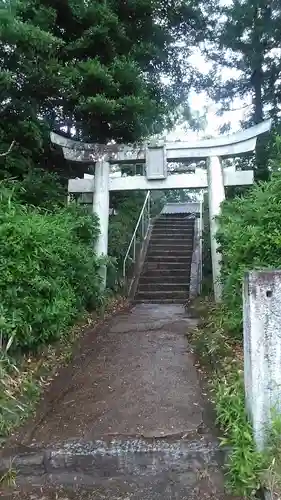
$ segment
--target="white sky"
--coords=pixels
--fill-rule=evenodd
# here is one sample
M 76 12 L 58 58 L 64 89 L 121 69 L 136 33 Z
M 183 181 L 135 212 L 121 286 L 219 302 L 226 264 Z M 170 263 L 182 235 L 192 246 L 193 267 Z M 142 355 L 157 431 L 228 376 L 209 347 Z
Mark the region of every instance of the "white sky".
M 204 113 L 204 108 L 207 108 L 207 125 L 205 131 L 198 133 L 190 130 L 186 130 L 184 125 L 175 128 L 172 132 L 167 135 L 167 140 L 194 140 L 202 138 L 204 135 L 215 137 L 220 134 L 219 130 L 222 125 L 229 122 L 231 123 L 231 127 L 229 133 L 233 133 L 241 129 L 240 122 L 243 118 L 246 110 L 243 107 L 246 103 L 238 98 L 232 105 L 233 111 L 226 112 L 221 116 L 217 116 L 216 112 L 219 108 L 219 106 L 209 99 L 206 93 L 196 93 L 195 91 L 191 91 L 189 98 L 189 103 L 192 111 L 199 111 L 200 115 Z M 190 58 L 190 62 L 201 72 L 207 74 L 211 67 L 211 63 L 206 61 L 199 48 L 198 47 Z M 233 70 L 224 69 L 224 76 L 228 78 L 233 74 Z
M 215 137 L 220 135 L 219 129 L 226 123 L 230 123 L 231 127 L 229 133 L 233 133 L 241 129 L 240 122 L 243 118 L 247 109 L 241 109 L 246 104 L 250 104 L 250 101 L 245 102 L 240 99 L 236 99 L 232 104 L 233 111 L 226 112 L 221 116 L 217 116 L 216 112 L 218 111 L 219 107 L 207 97 L 206 93 L 198 93 L 191 91 L 189 98 L 189 103 L 192 111 L 199 111 L 200 115 L 204 113 L 204 108 L 208 107 L 207 116 L 207 125 L 204 132 L 197 133 L 190 130 L 186 130 L 184 125 L 180 127 L 176 127 L 172 132 L 167 135 L 167 140 L 194 140 L 202 138 L 204 136 L 210 136 Z M 199 71 L 206 74 L 210 71 L 212 64 L 205 59 L 199 47 L 198 47 L 189 58 L 192 66 L 196 67 Z M 233 75 L 233 71 L 226 68 L 223 71 L 223 76 L 228 78 Z M 233 0 L 217 0 L 222 5 L 230 5 Z

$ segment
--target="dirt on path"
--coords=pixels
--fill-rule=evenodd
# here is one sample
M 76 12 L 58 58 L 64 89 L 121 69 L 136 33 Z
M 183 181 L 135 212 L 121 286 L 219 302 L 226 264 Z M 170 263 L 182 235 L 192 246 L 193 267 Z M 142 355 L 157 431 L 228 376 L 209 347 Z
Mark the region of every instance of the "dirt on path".
M 206 416 L 206 407 L 193 357 L 188 349 L 187 332 L 196 325 L 196 321 L 188 317 L 182 305 L 154 305 L 141 304 L 115 317 L 95 334 L 87 333 L 72 364 L 61 371 L 51 386 L 40 406 L 34 421 L 27 424 L 17 436 L 17 444 L 13 450 L 13 466 L 17 471 L 17 487 L 2 498 L 39 500 L 68 499 L 152 500 L 176 499 L 201 500 L 205 499 L 230 500 L 224 491 L 224 482 L 220 464 L 221 455 L 216 438 L 212 434 Z M 11 459 L 7 456 L 2 459 L 2 469 Z

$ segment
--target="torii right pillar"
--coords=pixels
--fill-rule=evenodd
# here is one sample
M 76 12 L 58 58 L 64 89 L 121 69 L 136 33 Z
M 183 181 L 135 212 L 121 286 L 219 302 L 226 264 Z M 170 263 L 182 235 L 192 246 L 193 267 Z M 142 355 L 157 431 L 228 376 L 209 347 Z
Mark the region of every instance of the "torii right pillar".
M 224 181 L 221 160 L 218 156 L 213 156 L 207 159 L 208 183 L 209 213 L 210 225 L 211 255 L 212 259 L 212 263 L 213 285 L 215 302 L 220 302 L 222 295 L 222 286 L 220 278 L 221 264 L 221 255 L 218 249 L 218 243 L 216 237 L 218 226 L 217 217 L 221 211 L 221 205 L 225 199 L 225 194 Z

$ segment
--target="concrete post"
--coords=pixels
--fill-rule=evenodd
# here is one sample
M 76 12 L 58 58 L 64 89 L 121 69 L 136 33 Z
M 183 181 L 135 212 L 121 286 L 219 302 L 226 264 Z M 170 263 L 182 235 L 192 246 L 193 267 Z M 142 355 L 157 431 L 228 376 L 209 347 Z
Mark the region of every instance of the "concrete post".
M 244 359 L 244 373 L 246 405 L 253 427 L 255 442 L 258 450 L 262 451 L 266 443 L 266 433 L 271 424 L 272 410 L 281 411 L 281 291 L 281 271 L 252 271 L 245 274 L 243 286 Z
M 215 301 L 219 303 L 222 293 L 222 287 L 219 280 L 220 276 L 221 260 L 221 256 L 218 250 L 218 244 L 216 238 L 216 234 L 218 227 L 215 217 L 220 214 L 221 208 L 221 204 L 225 199 L 225 194 L 223 174 L 220 158 L 216 156 L 212 156 L 207 160 L 208 182 L 209 214 L 210 222 L 211 255 L 212 259 L 213 284 Z
M 95 248 L 96 252 L 99 257 L 108 255 L 108 235 L 109 213 L 109 184 L 110 164 L 105 161 L 96 161 L 94 183 L 93 206 L 93 212 L 96 213 L 99 218 L 100 226 L 100 234 L 97 240 Z M 102 266 L 101 270 L 102 284 L 103 289 L 106 287 L 106 266 Z

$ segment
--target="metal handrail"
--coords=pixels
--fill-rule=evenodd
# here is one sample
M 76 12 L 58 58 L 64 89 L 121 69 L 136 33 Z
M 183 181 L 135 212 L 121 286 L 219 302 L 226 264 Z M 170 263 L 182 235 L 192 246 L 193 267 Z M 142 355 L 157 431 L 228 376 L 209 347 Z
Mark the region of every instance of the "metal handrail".
M 150 211 L 151 193 L 152 192 L 148 191 L 142 208 L 133 234 L 131 240 L 124 258 L 123 265 L 123 277 L 125 280 L 126 274 L 126 264 L 128 259 L 136 263 L 136 237 L 138 230 L 141 224 L 141 232 L 142 240 L 146 239 L 148 234 L 150 221 Z M 148 223 L 145 229 L 145 211 L 147 207 L 147 211 Z M 133 246 L 133 256 L 132 259 L 129 255 Z

